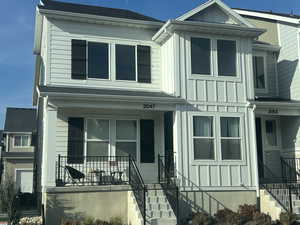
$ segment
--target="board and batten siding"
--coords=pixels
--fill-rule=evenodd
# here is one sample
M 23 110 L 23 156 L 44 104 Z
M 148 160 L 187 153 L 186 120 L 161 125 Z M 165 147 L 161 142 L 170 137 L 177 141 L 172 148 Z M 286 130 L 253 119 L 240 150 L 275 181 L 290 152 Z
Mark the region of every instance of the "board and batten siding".
M 253 87 L 252 68 L 252 42 L 248 39 L 237 38 L 237 47 L 238 51 L 237 62 L 237 77 L 221 77 L 215 76 L 211 77 L 207 76 L 203 77 L 191 74 L 190 40 L 191 34 L 175 33 L 173 38 L 175 57 L 174 61 L 175 93 L 185 99 L 188 103 L 177 106 L 175 114 L 174 129 L 174 149 L 177 159 L 176 166 L 181 183 L 181 187 L 185 190 L 197 190 L 201 189 L 210 190 L 231 190 L 235 189 L 244 190 L 248 188 L 253 190 L 257 187 L 256 160 L 256 153 L 254 129 L 254 115 L 253 110 L 247 107 L 247 99 L 253 99 L 254 95 Z M 242 160 L 237 161 L 233 160 L 222 161 L 219 154 L 217 159 L 213 161 L 193 161 L 192 126 L 192 119 L 194 115 L 213 116 L 237 116 L 241 118 Z M 220 153 L 219 145 L 219 141 L 216 140 L 217 147 L 216 151 Z M 219 133 L 217 126 L 214 132 Z M 220 36 L 220 40 L 225 38 Z
M 53 85 L 61 85 L 100 88 L 107 88 L 144 89 L 156 91 L 161 90 L 161 57 L 160 46 L 154 43 L 151 39 L 155 31 L 133 28 L 128 28 L 112 26 L 83 23 L 78 23 L 61 20 L 49 19 L 48 27 L 49 35 L 49 59 L 48 64 L 49 68 L 48 75 L 48 84 Z M 109 63 L 110 79 L 106 80 L 89 79 L 85 80 L 71 80 L 71 39 L 79 39 L 88 41 L 110 43 L 109 54 L 110 59 Z M 141 83 L 130 81 L 115 81 L 115 56 L 114 52 L 115 44 L 142 45 L 146 45 L 151 46 L 151 70 L 152 82 L 149 84 Z
M 284 98 L 290 98 L 293 100 L 300 100 L 300 81 L 299 58 L 299 45 L 298 40 L 299 30 L 296 26 L 289 24 L 279 23 L 279 28 L 280 44 L 281 48 L 278 60 L 279 88 L 280 92 L 280 96 Z

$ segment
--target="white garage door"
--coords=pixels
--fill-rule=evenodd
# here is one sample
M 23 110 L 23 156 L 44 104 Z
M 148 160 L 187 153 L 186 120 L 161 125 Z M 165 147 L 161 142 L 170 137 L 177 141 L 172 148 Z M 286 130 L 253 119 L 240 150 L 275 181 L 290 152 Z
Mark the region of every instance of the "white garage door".
M 17 170 L 16 173 L 16 180 L 18 188 L 20 188 L 21 192 L 24 193 L 32 193 L 33 191 L 33 171 L 29 170 Z

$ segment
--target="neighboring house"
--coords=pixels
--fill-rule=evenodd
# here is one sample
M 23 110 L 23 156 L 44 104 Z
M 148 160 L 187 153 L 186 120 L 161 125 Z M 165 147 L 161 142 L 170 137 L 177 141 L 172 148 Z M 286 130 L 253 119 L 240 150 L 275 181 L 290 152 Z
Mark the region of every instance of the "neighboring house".
M 177 18 L 165 22 L 126 10 L 65 3 L 48 0 L 37 6 L 34 50 L 36 57 L 36 74 L 33 100 L 38 109 L 37 189 L 44 207 L 47 223 L 53 225 L 58 224 L 61 218 L 74 217 L 94 217 L 107 220 L 115 216 L 121 216 L 126 223 L 135 225 L 149 222 L 165 224 L 176 224 L 176 220 L 183 219 L 193 210 L 202 210 L 212 214 L 224 206 L 235 211 L 242 204 L 255 204 L 261 195 L 259 177 L 261 170 L 258 162 L 262 155 L 259 139 L 267 140 L 269 145 L 279 148 L 281 140 L 278 135 L 277 119 L 261 118 L 263 130 L 255 132 L 260 123 L 256 117 L 262 108 L 268 115 L 278 114 L 280 105 L 284 107 L 286 103 L 278 103 L 276 107 L 264 100 L 260 108 L 261 97 L 279 97 L 277 59 L 281 47 L 276 43 L 267 43 L 257 40 L 266 30 L 257 27 L 219 0 L 211 0 Z M 271 153 L 268 159 L 270 166 L 278 155 Z M 285 117 L 287 121 L 297 117 Z
M 2 155 L 2 150 L 4 146 L 3 135 L 3 130 L 0 130 L 0 184 L 2 180 L 3 166 L 1 155 Z
M 16 181 L 18 187 L 22 193 L 33 193 L 33 172 L 34 156 L 36 133 L 36 109 L 12 108 L 7 108 L 6 114 L 5 123 L 3 134 L 4 138 L 4 148 L 1 155 L 4 169 L 3 174 L 3 181 L 9 176 Z

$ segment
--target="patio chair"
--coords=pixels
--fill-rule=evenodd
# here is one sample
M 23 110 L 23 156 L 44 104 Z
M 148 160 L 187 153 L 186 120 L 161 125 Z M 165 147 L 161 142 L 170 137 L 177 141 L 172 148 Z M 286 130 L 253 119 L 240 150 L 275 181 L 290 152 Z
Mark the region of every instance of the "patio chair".
M 80 180 L 85 178 L 85 175 L 81 172 L 77 170 L 72 167 L 68 166 L 65 166 L 65 168 L 68 173 L 70 178 L 71 178 L 72 182 L 72 184 L 77 184 L 81 181 Z

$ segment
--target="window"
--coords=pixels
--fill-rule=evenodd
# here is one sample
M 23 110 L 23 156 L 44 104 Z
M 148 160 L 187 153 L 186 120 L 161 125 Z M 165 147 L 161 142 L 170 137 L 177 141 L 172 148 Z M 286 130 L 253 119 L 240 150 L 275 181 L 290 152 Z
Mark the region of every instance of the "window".
M 193 135 L 194 155 L 194 159 L 197 160 L 212 160 L 215 158 L 214 153 L 214 140 L 213 121 L 213 117 L 201 116 L 196 116 L 194 117 L 193 118 Z
M 14 147 L 29 147 L 30 145 L 30 136 L 28 135 L 16 135 L 18 136 L 14 136 Z
M 241 147 L 240 126 L 240 119 L 237 117 L 222 117 L 220 118 L 221 124 L 221 144 L 222 160 L 241 160 Z
M 253 56 L 253 65 L 254 81 L 254 85 L 256 89 L 264 89 L 266 88 L 265 83 L 265 70 L 264 57 L 262 56 Z
M 88 42 L 88 77 L 91 78 L 108 79 L 109 77 L 109 71 L 108 48 L 108 44 L 104 43 Z
M 218 75 L 221 76 L 236 76 L 236 43 L 235 41 L 227 40 L 217 40 L 217 44 L 218 62 Z
M 269 146 L 276 146 L 278 145 L 277 136 L 277 131 L 276 120 L 267 120 L 265 121 L 266 133 L 266 139 Z
M 86 124 L 87 134 L 87 150 L 86 155 L 89 156 L 108 156 L 109 154 L 109 120 L 93 119 L 88 119 Z
M 135 81 L 136 79 L 136 50 L 135 46 L 123 45 L 116 45 L 116 79 L 119 80 L 124 80 Z
M 135 160 L 137 157 L 136 153 L 137 137 L 137 121 L 133 120 L 117 120 L 116 123 L 116 156 L 126 156 L 131 155 Z
M 202 38 L 191 38 L 191 54 L 192 70 L 192 74 L 201 74 L 210 75 L 211 73 L 211 68 L 210 70 L 211 62 L 211 43 L 210 39 Z

